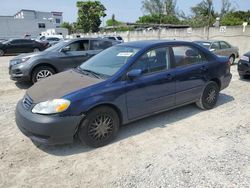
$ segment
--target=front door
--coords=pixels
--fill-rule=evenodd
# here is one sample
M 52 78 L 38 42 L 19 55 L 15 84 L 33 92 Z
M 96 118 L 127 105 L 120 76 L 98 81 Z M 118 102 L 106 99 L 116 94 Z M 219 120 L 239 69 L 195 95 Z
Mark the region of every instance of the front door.
M 191 102 L 198 99 L 206 82 L 206 80 L 208 69 L 207 62 L 204 55 L 199 50 L 194 47 L 190 46 L 186 46 L 182 45 L 184 46 L 176 46 L 172 47 L 175 59 L 176 81 L 176 105 L 180 105 Z
M 80 65 L 84 62 L 90 58 L 89 44 L 89 40 L 80 40 L 78 41 L 72 42 L 72 43 L 68 45 L 70 50 L 66 52 L 57 52 L 59 53 L 56 61 L 57 61 L 59 66 L 61 70 L 59 71 L 69 70 L 67 69 L 75 68 Z
M 129 119 L 132 120 L 156 112 L 169 108 L 175 105 L 175 74 L 173 69 L 171 69 L 171 60 L 168 46 L 162 48 L 152 49 L 140 57 L 132 66 L 130 70 L 136 69 L 140 69 L 144 72 L 141 76 L 132 80 L 127 79 L 126 86 L 126 99 L 128 115 Z

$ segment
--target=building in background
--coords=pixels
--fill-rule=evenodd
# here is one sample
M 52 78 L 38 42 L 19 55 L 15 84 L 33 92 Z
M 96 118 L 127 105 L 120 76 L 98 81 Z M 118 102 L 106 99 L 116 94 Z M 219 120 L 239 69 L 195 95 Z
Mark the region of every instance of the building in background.
M 21 10 L 13 16 L 0 16 L 0 38 L 16 38 L 28 36 L 35 37 L 39 36 L 41 33 L 49 29 L 54 29 L 59 28 L 61 24 L 63 21 L 63 13 L 61 12 L 44 12 L 32 10 Z

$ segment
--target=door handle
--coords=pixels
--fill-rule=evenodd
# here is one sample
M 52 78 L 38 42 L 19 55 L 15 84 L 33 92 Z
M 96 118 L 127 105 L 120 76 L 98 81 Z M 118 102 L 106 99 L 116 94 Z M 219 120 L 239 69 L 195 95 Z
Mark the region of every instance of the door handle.
M 173 80 L 173 76 L 171 74 L 167 74 L 166 76 L 166 80 Z
M 207 67 L 203 66 L 199 69 L 203 72 L 206 72 L 208 70 Z

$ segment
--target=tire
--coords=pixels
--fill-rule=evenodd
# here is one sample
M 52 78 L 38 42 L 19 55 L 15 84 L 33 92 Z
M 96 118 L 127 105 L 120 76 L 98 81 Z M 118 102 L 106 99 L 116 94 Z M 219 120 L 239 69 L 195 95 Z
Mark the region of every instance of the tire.
M 32 73 L 31 79 L 32 83 L 36 83 L 36 82 L 48 77 L 51 76 L 56 73 L 54 69 L 50 67 L 46 66 L 42 66 L 35 68 L 33 72 Z
M 4 51 L 0 49 L 0 56 L 3 56 L 4 55 Z
M 233 55 L 232 54 L 229 58 L 230 64 L 233 65 L 235 61 L 235 56 Z
M 118 132 L 120 124 L 120 120 L 118 115 L 115 110 L 109 107 L 105 106 L 103 107 L 99 107 L 94 109 L 89 112 L 82 122 L 78 130 L 78 137 L 81 142 L 81 143 L 86 144 L 89 146 L 97 148 L 97 147 L 101 147 L 108 144 L 115 139 L 116 136 Z M 104 124 L 100 124 L 102 120 Z
M 35 48 L 34 47 L 33 52 L 40 52 L 40 49 L 39 48 Z
M 218 84 L 212 81 L 210 81 L 206 86 L 204 89 L 202 94 L 198 102 L 196 102 L 197 106 L 202 109 L 205 110 L 209 110 L 215 107 L 216 104 L 218 99 L 219 93 L 219 88 Z

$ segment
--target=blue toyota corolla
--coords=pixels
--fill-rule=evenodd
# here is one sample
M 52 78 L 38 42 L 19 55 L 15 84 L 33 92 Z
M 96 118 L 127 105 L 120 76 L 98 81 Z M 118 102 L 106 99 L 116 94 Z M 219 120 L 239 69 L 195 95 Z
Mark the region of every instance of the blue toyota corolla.
M 216 104 L 219 92 L 229 85 L 231 78 L 229 58 L 223 57 L 219 57 L 213 54 L 206 49 L 194 43 L 178 41 L 158 41 L 145 41 L 125 43 L 112 47 L 102 52 L 89 60 L 76 69 L 67 71 L 50 77 L 39 82 L 29 89 L 27 91 L 23 99 L 17 104 L 16 111 L 16 122 L 20 130 L 33 141 L 45 144 L 60 144 L 72 142 L 74 137 L 78 137 L 81 141 L 92 147 L 99 147 L 108 144 L 114 139 L 118 132 L 120 125 L 124 124 L 170 109 L 195 102 L 201 109 L 212 109 Z

